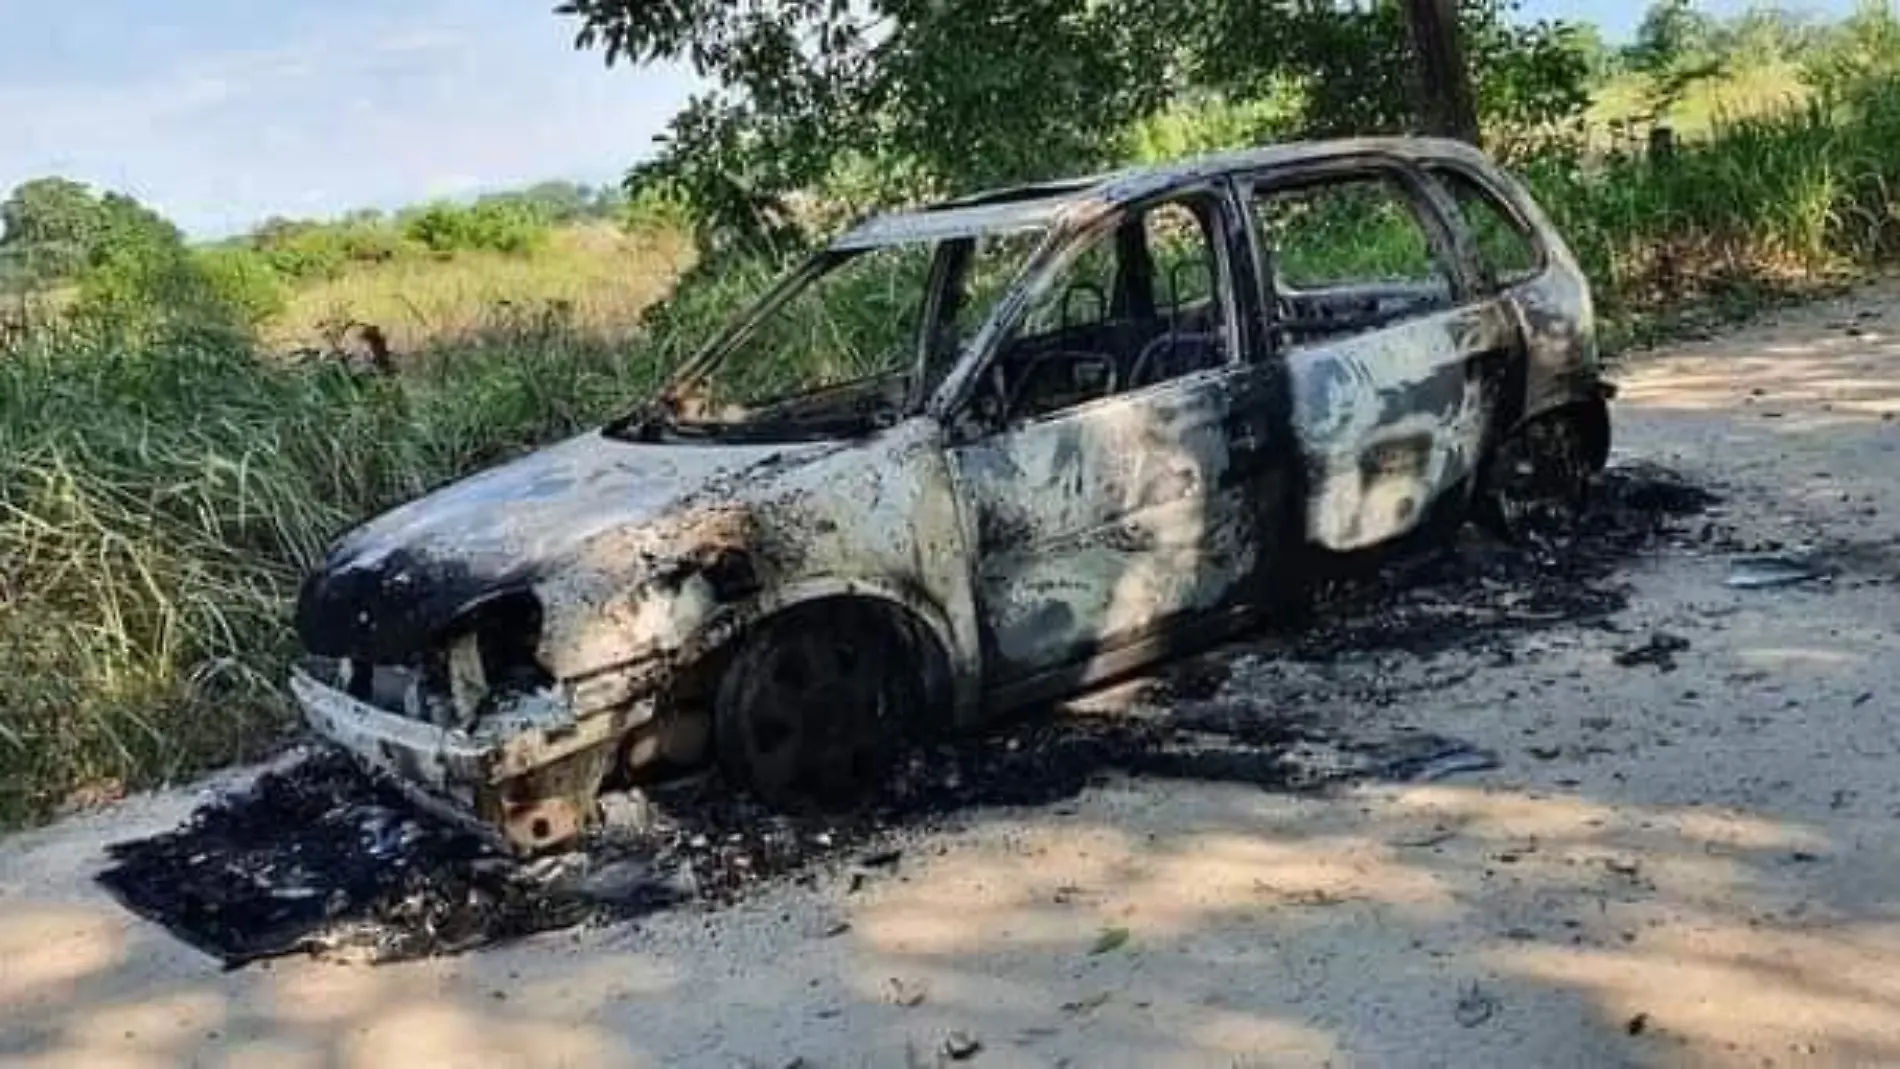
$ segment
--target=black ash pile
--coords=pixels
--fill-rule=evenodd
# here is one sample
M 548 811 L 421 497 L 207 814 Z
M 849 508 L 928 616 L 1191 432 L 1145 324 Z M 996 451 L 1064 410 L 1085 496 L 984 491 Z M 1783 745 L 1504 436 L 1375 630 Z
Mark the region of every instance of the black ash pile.
M 917 751 L 903 763 L 875 802 L 848 816 L 789 816 L 768 811 L 711 775 L 651 787 L 640 826 L 613 829 L 570 853 L 523 862 L 509 858 L 479 838 L 407 803 L 399 792 L 334 751 L 324 750 L 261 775 L 249 789 L 209 800 L 178 830 L 109 847 L 113 864 L 98 880 L 128 908 L 232 967 L 266 957 L 307 951 L 384 962 L 466 950 L 524 935 L 588 923 L 623 922 L 684 901 L 728 904 L 762 881 L 817 875 L 826 864 L 883 870 L 902 852 L 895 835 L 939 826 L 954 813 L 982 806 L 1045 804 L 1074 796 L 1112 769 L 1132 766 L 1162 745 L 1159 725 L 1093 718 L 1025 721 L 998 733 Z
M 107 848 L 113 863 L 98 879 L 125 906 L 231 966 L 303 949 L 355 947 L 378 959 L 453 951 L 502 938 L 573 924 L 583 917 L 572 901 L 552 895 L 475 836 L 415 810 L 396 788 L 365 775 L 341 752 L 321 751 L 263 774 L 245 789 L 210 799 L 179 829 Z
M 129 908 L 233 967 L 264 956 L 316 951 L 384 961 L 461 951 L 529 934 L 590 923 L 624 922 L 684 903 L 729 904 L 763 883 L 848 871 L 853 886 L 899 863 L 905 843 L 978 807 L 1054 805 L 1115 774 L 1247 783 L 1287 792 L 1376 778 L 1419 779 L 1489 767 L 1490 756 L 1448 739 L 1402 733 L 1374 739 L 1330 738 L 1286 704 L 1208 701 L 1220 680 L 1194 678 L 1202 660 L 1185 662 L 1161 675 L 1162 717 L 1035 715 L 986 734 L 912 751 L 876 801 L 849 817 L 781 815 L 765 810 L 711 774 L 650 787 L 634 818 L 572 853 L 525 863 L 503 856 L 476 837 L 409 806 L 399 793 L 328 750 L 264 774 L 248 790 L 213 799 L 176 831 L 111 847 L 113 866 L 98 878 Z M 1512 632 L 1607 615 L 1622 605 L 1623 592 L 1610 581 L 1619 565 L 1640 552 L 1668 545 L 1705 546 L 1723 537 L 1713 525 L 1687 523 L 1716 499 L 1660 468 L 1610 470 L 1581 531 L 1562 545 L 1512 547 L 1473 538 L 1427 560 L 1387 568 L 1330 592 L 1314 625 L 1266 655 L 1321 661 L 1369 650 L 1505 649 Z M 1334 756 L 1315 765 L 1315 749 Z
M 1619 569 L 1637 555 L 1666 548 L 1726 553 L 1737 547 L 1726 527 L 1706 515 L 1721 497 L 1667 469 L 1646 462 L 1611 467 L 1595 483 L 1590 506 L 1575 531 L 1562 539 L 1508 546 L 1468 528 L 1454 544 L 1332 585 L 1322 593 L 1314 623 L 1293 640 L 1292 655 L 1305 660 L 1328 660 L 1350 651 L 1398 650 L 1426 656 L 1447 651 L 1505 650 L 1512 635 L 1566 623 L 1603 621 L 1626 605 L 1627 590 L 1613 581 Z

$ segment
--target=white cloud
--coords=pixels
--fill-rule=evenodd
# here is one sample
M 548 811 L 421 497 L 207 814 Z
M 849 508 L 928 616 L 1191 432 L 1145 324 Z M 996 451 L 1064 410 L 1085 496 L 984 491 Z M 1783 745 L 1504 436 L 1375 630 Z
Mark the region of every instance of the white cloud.
M 377 14 L 337 15 L 282 40 L 244 50 L 187 49 L 179 60 L 130 75 L 120 69 L 85 81 L 68 73 L 25 85 L 1 80 L 0 191 L 35 175 L 56 173 L 132 192 L 198 233 L 228 232 L 275 213 L 327 213 L 558 177 L 607 179 L 650 150 L 650 140 L 691 88 L 681 71 L 603 69 L 597 57 L 573 52 L 569 30 L 543 10 L 511 0 L 463 0 L 396 21 Z
M 466 35 L 436 29 L 418 28 L 375 41 L 370 46 L 373 50 L 384 54 L 401 55 L 445 50 L 467 43 Z

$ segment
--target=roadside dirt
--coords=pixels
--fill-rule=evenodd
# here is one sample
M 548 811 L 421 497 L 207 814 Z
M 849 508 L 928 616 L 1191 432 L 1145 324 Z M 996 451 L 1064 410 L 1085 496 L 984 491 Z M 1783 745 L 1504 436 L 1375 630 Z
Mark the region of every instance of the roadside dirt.
M 1677 471 L 1723 500 L 1593 581 L 1588 604 L 1552 607 L 1522 575 L 1464 567 L 1443 599 L 1445 577 L 1426 574 L 1378 598 L 1378 608 L 1297 639 L 1246 642 L 1080 704 L 1141 719 L 1172 713 L 1231 741 L 1235 722 L 1272 725 L 1258 750 L 1226 746 L 1230 769 L 1263 759 L 1312 767 L 1353 751 L 1338 741 L 1447 737 L 1497 756 L 1498 765 L 1423 783 L 1366 777 L 1319 792 L 1257 775 L 1212 775 L 1205 751 L 1191 774 L 1107 767 L 1051 797 L 961 811 L 956 820 L 760 887 L 717 912 L 690 905 L 626 922 L 549 933 L 470 953 L 374 967 L 286 957 L 233 972 L 122 909 L 94 884 L 106 843 L 167 830 L 189 813 L 198 791 L 150 796 L 0 844 L 0 1061 L 24 1065 L 937 1065 L 1862 1065 L 1900 1062 L 1900 657 L 1891 652 L 1900 608 L 1900 286 L 1888 285 L 1712 341 L 1639 358 L 1619 373 L 1618 459 Z M 1737 553 L 1817 547 L 1827 579 L 1749 589 L 1728 586 Z

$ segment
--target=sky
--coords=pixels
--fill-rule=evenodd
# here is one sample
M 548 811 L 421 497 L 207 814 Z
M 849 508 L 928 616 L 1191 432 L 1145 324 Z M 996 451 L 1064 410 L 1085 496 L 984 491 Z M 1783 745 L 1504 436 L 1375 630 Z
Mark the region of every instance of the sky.
M 1524 0 L 1520 13 L 1523 18 L 1561 18 L 1576 21 L 1592 21 L 1602 27 L 1606 38 L 1612 41 L 1624 41 L 1631 38 L 1649 4 L 1648 0 Z M 1853 10 L 1855 0 L 1715 0 L 1699 0 L 1696 7 L 1719 18 L 1739 14 L 1754 6 L 1774 6 L 1793 11 L 1804 11 L 1832 17 L 1844 16 Z
M 605 69 L 600 53 L 572 49 L 573 20 L 551 14 L 552 0 L 0 0 L 0 195 L 27 178 L 56 174 L 131 193 L 159 209 L 195 236 L 210 237 L 243 229 L 269 215 L 323 216 L 362 206 L 386 207 L 555 178 L 611 182 L 651 149 L 651 141 L 693 86 L 683 70 Z
M 549 0 L 0 0 L 0 192 L 32 177 L 55 174 L 130 193 L 160 210 L 198 238 L 243 230 L 270 215 L 327 217 L 355 207 L 395 207 L 429 198 L 518 186 L 549 178 L 609 182 L 652 150 L 652 139 L 694 86 L 682 69 L 604 68 L 600 54 L 572 49 L 573 22 L 552 14 Z M 1630 35 L 1645 4 L 1636 0 L 1526 0 L 1523 15 L 1597 20 L 1612 40 Z M 1852 0 L 1784 0 L 1784 6 L 1841 14 Z M 1746 0 L 1708 0 L 1706 10 L 1738 11 Z

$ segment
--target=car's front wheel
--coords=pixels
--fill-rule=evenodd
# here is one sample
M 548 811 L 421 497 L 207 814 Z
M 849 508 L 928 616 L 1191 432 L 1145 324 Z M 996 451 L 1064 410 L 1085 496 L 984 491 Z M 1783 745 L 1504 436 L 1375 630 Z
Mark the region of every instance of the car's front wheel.
M 843 605 L 795 611 L 751 633 L 724 670 L 715 697 L 714 742 L 724 774 L 778 809 L 841 808 L 863 800 L 883 782 L 904 720 L 919 699 L 921 681 L 908 650 L 891 628 L 872 614 Z

